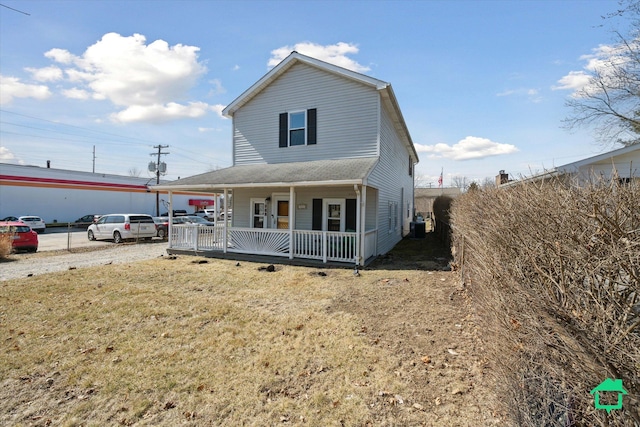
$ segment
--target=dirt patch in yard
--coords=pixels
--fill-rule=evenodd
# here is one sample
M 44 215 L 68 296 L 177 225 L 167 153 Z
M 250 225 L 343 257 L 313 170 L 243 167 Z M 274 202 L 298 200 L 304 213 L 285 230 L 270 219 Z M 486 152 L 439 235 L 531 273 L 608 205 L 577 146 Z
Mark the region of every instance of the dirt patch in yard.
M 393 372 L 407 387 L 404 396 L 385 396 L 388 401 L 403 404 L 415 410 L 400 412 L 397 416 L 398 425 L 454 426 L 502 425 L 501 418 L 494 409 L 493 380 L 487 371 L 488 367 L 473 315 L 469 298 L 456 273 L 450 271 L 450 253 L 429 233 L 426 239 L 403 241 L 388 255 L 374 262 L 363 276 L 366 286 L 348 288 L 337 298 L 332 310 L 352 313 L 359 318 L 362 332 L 373 346 L 392 353 L 398 359 Z M 375 277 L 367 278 L 374 271 Z

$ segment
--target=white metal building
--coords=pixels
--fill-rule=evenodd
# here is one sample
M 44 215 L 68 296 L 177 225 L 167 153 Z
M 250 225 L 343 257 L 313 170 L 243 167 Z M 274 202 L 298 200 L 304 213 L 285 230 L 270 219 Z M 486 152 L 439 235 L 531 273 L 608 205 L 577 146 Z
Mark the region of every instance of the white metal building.
M 36 215 L 42 217 L 46 223 L 61 223 L 72 222 L 85 214 L 132 213 L 144 213 L 156 216 L 156 202 L 158 202 L 159 213 L 167 212 L 168 200 L 167 193 L 162 191 L 156 197 L 156 192 L 150 190 L 149 185 L 155 184 L 156 178 L 143 178 L 115 175 L 0 163 L 0 219 L 9 216 Z M 173 192 L 173 209 L 183 209 L 190 213 L 214 204 L 215 195 L 190 192 Z

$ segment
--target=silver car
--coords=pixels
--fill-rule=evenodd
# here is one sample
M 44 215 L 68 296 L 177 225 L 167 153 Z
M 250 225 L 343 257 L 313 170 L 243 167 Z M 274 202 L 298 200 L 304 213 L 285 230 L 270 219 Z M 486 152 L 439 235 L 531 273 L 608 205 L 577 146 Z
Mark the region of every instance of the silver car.
M 89 240 L 112 240 L 116 243 L 120 243 L 126 240 L 135 239 L 144 239 L 149 240 L 156 236 L 157 232 L 155 223 L 152 216 L 144 214 L 109 214 L 101 217 L 96 223 L 92 224 L 88 227 L 87 236 Z
M 45 222 L 41 218 L 37 216 L 21 216 L 17 219 L 22 222 L 26 224 L 34 231 L 38 233 L 44 233 L 46 228 Z

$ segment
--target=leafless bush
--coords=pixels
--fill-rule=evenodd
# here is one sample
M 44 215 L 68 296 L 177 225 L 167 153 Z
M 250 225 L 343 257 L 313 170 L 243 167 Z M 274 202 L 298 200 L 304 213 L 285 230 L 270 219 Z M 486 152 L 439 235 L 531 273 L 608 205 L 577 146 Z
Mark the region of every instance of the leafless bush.
M 11 254 L 12 250 L 12 237 L 13 237 L 11 233 L 0 233 L 0 259 L 6 258 L 7 257 Z
M 454 201 L 452 216 L 455 260 L 474 299 L 501 390 L 505 409 L 511 414 L 514 424 L 525 426 L 640 426 L 640 242 L 640 189 L 637 181 L 623 187 L 614 182 L 595 181 L 586 186 L 568 185 L 556 182 L 521 185 L 508 188 L 469 192 Z M 621 379 L 629 395 L 625 396 L 623 409 L 609 412 L 595 409 L 590 391 L 606 378 Z

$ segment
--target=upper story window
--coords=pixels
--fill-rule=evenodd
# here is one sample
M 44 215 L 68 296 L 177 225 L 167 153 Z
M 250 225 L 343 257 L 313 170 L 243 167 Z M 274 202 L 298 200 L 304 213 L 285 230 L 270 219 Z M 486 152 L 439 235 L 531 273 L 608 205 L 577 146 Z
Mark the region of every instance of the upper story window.
M 301 112 L 289 113 L 289 146 L 300 145 L 305 145 L 306 141 L 306 112 Z
M 316 144 L 316 109 L 310 109 L 301 111 L 294 111 L 286 113 L 281 113 L 279 117 L 279 147 L 286 147 L 300 145 L 311 145 Z

